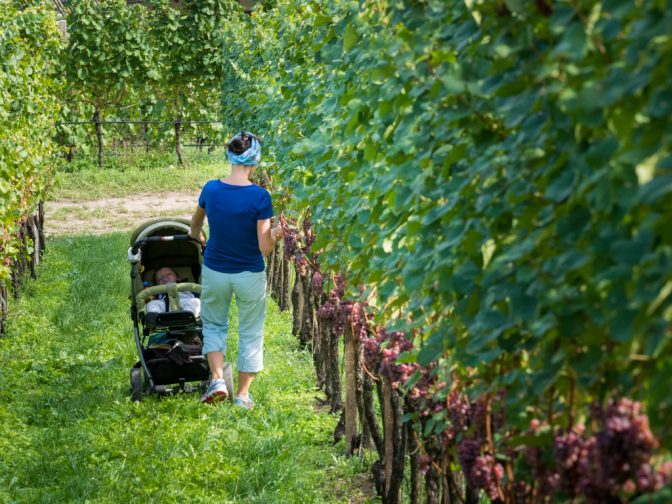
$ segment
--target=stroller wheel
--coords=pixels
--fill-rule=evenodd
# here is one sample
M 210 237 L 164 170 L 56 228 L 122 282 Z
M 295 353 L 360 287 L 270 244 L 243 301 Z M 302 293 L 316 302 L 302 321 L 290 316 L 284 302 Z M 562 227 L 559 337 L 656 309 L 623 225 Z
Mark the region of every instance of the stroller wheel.
M 131 391 L 131 401 L 142 401 L 143 388 L 142 371 L 139 367 L 132 368 L 130 373 Z

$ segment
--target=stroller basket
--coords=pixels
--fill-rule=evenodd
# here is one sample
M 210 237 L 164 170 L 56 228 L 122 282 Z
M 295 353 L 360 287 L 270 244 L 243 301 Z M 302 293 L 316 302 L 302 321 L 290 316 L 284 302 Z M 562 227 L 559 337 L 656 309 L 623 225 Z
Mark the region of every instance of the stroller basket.
M 156 312 L 146 313 L 144 316 L 144 328 L 143 332 L 147 335 L 152 331 L 156 329 L 172 328 L 177 329 L 183 329 L 188 327 L 195 326 L 197 322 L 195 316 L 191 311 L 184 311 L 164 312 Z

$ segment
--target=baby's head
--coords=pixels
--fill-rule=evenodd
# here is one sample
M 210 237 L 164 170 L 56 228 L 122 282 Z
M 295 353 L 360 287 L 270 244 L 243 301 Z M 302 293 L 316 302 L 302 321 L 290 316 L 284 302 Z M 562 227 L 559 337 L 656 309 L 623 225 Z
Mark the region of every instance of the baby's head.
M 154 277 L 154 282 L 156 285 L 160 285 L 169 283 L 173 283 L 177 282 L 177 276 L 175 272 L 172 268 L 168 267 L 163 267 L 155 272 Z

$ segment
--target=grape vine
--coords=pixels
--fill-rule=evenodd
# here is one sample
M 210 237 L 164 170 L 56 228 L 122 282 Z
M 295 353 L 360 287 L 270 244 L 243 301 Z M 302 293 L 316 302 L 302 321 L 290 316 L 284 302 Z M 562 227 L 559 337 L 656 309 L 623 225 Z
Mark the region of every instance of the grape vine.
M 349 324 L 340 309 L 367 303 L 367 335 L 360 337 L 364 375 L 375 381 L 381 405 L 386 450 L 373 473 L 385 502 L 397 502 L 393 467 L 406 437 L 416 438 L 430 502 L 443 492 L 475 503 L 480 492 L 495 501 L 571 500 L 575 495 L 622 502 L 659 489 L 669 470 L 652 453 L 668 453 L 671 439 L 668 428 L 670 377 L 670 245 L 664 229 L 669 219 L 670 150 L 667 77 L 659 65 L 672 63 L 665 25 L 672 15 L 662 2 L 616 6 L 613 2 L 536 2 L 528 8 L 519 2 L 313 2 L 297 11 L 295 2 L 286 1 L 255 15 L 231 53 L 242 54 L 252 36 L 258 49 L 246 53 L 243 66 L 250 79 L 236 83 L 223 107 L 233 122 L 250 125 L 272 145 L 269 175 L 287 194 L 285 211 L 310 214 L 318 261 L 299 256 L 301 275 L 320 268 L 320 320 L 348 334 Z M 608 409 L 625 401 L 640 405 L 615 423 L 638 424 L 637 432 L 607 426 Z M 344 295 L 337 295 L 330 272 L 348 272 Z M 602 465 L 604 455 L 618 446 L 625 452 L 628 470 L 616 456 Z M 412 432 L 399 430 L 396 405 L 401 404 Z M 463 479 L 451 472 L 456 463 L 462 468 Z

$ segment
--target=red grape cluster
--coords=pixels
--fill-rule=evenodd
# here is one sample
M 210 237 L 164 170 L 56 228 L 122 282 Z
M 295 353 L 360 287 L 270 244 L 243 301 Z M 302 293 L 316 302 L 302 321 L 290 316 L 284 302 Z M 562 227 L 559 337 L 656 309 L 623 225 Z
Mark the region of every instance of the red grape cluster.
M 566 433 L 556 436 L 554 440 L 554 455 L 557 467 L 556 477 L 554 479 L 557 487 L 572 496 L 578 495 L 579 467 L 580 462 L 585 455 L 583 438 L 577 433 L 572 430 Z M 553 487 L 545 489 L 550 493 L 553 492 L 554 488 Z M 533 461 L 538 464 L 541 461 Z
M 504 467 L 496 461 L 495 455 L 492 451 L 492 438 L 488 436 L 488 432 L 493 435 L 504 426 L 504 415 L 502 406 L 506 392 L 503 388 L 495 394 L 486 393 L 471 402 L 468 397 L 455 388 L 448 395 L 446 399 L 448 413 L 451 424 L 444 434 L 447 444 L 457 441 L 457 455 L 464 474 L 471 487 L 476 490 L 482 490 L 493 500 L 502 497 L 502 482 L 504 475 Z M 486 427 L 489 420 L 490 430 Z
M 366 303 L 353 302 L 350 306 L 350 318 L 353 329 L 354 336 L 362 343 L 369 338 L 370 333 L 369 328 L 373 315 L 366 311 Z
M 499 489 L 504 475 L 504 471 L 503 467 L 500 463 L 496 462 L 493 456 L 489 454 L 485 454 L 476 458 L 470 473 L 465 475 L 474 489 L 483 489 L 490 499 L 494 500 L 499 497 Z
M 340 299 L 344 297 L 346 288 L 346 280 L 344 275 L 340 274 L 334 274 L 334 281 L 335 287 L 332 292 Z
M 379 334 L 373 334 L 375 335 L 362 337 L 360 334 L 360 340 L 363 350 L 364 363 L 370 373 L 378 373 L 382 358 L 380 347 L 382 339 Z
M 416 410 L 421 410 L 424 417 L 432 413 L 437 413 L 445 409 L 443 401 L 435 401 L 436 391 L 446 384 L 442 382 L 438 384 L 433 372 L 435 365 L 425 366 L 421 366 L 414 364 L 414 368 L 411 374 L 418 372 L 419 376 L 415 381 L 412 387 L 407 392 L 407 398 Z
M 457 444 L 457 450 L 458 460 L 462 468 L 464 474 L 468 479 L 476 463 L 476 460 L 480 457 L 481 451 L 481 443 L 475 439 L 466 439 Z
M 337 318 L 338 305 L 334 304 L 331 300 L 327 300 L 318 308 L 317 313 L 318 318 L 327 321 L 333 321 Z
M 300 237 L 298 231 L 290 226 L 285 216 L 281 214 L 278 219 L 279 223 L 279 227 L 283 230 L 283 248 L 285 258 L 296 258 L 301 256 Z
M 315 235 L 311 225 L 310 217 L 306 217 L 303 221 L 304 241 L 304 253 L 309 253 L 311 248 L 315 241 Z
M 431 466 L 431 458 L 428 454 L 423 454 L 418 457 L 418 461 L 419 471 L 424 475 L 428 472 Z
M 302 277 L 306 276 L 308 272 L 308 262 L 304 255 L 297 255 L 294 260 L 298 274 Z
M 311 281 L 313 291 L 317 293 L 322 293 L 323 288 L 323 284 L 324 282 L 322 273 L 318 270 L 313 273 Z
M 297 232 L 288 228 L 283 229 L 284 236 L 283 240 L 284 252 L 284 258 L 296 258 L 299 254 L 300 249 L 299 240 L 299 236 Z
M 504 475 L 504 469 L 502 465 L 496 461 L 493 455 L 488 453 L 482 454 L 483 440 L 474 438 L 467 438 L 458 443 L 457 448 L 458 460 L 462 468 L 463 473 L 472 489 L 485 491 L 488 496 L 493 500 L 498 498 L 500 494 L 501 483 Z
M 624 398 L 610 400 L 605 409 L 596 408 L 596 415 L 602 425 L 603 429 L 584 441 L 582 455 L 578 462 L 579 476 L 579 490 L 589 497 L 593 497 L 593 503 L 616 495 L 621 491 L 635 488 L 639 493 L 651 492 L 659 489 L 669 481 L 670 475 L 661 470 L 655 471 L 651 464 L 651 459 L 658 444 L 649 427 L 648 417 L 642 411 L 641 403 Z
M 341 275 L 334 275 L 335 287 L 329 291 L 326 301 L 318 308 L 317 315 L 320 319 L 330 322 L 333 326 L 334 331 L 339 335 L 343 335 L 348 316 L 348 303 L 342 302 L 342 298 L 345 292 L 345 282 Z
M 465 432 L 468 428 L 470 423 L 471 405 L 467 397 L 462 394 L 457 390 L 453 390 L 448 395 L 447 400 L 451 423 L 451 426 L 447 433 L 452 439 L 460 432 Z
M 551 496 L 558 492 L 574 497 L 582 496 L 587 503 L 622 502 L 622 496 L 654 492 L 670 482 L 672 477 L 672 464 L 664 464 L 658 471 L 653 467 L 651 459 L 658 444 L 649 427 L 648 418 L 642 411 L 641 404 L 624 398 L 609 401 L 605 409 L 597 405 L 593 408 L 593 417 L 601 424 L 601 429 L 589 436 L 585 435 L 582 425 L 570 431 L 555 435 L 553 451 L 556 466 L 552 469 L 543 459 L 543 453 L 540 448 L 525 448 L 525 461 L 532 469 L 537 485 L 537 494 L 541 496 Z
M 399 354 L 409 351 L 413 348 L 412 342 L 407 338 L 405 333 L 398 331 L 388 332 L 384 329 L 380 331 L 382 360 L 380 366 L 380 374 L 388 378 L 392 384 L 393 388 L 398 389 L 400 385 L 406 382 L 418 367 L 417 363 L 396 363 Z

